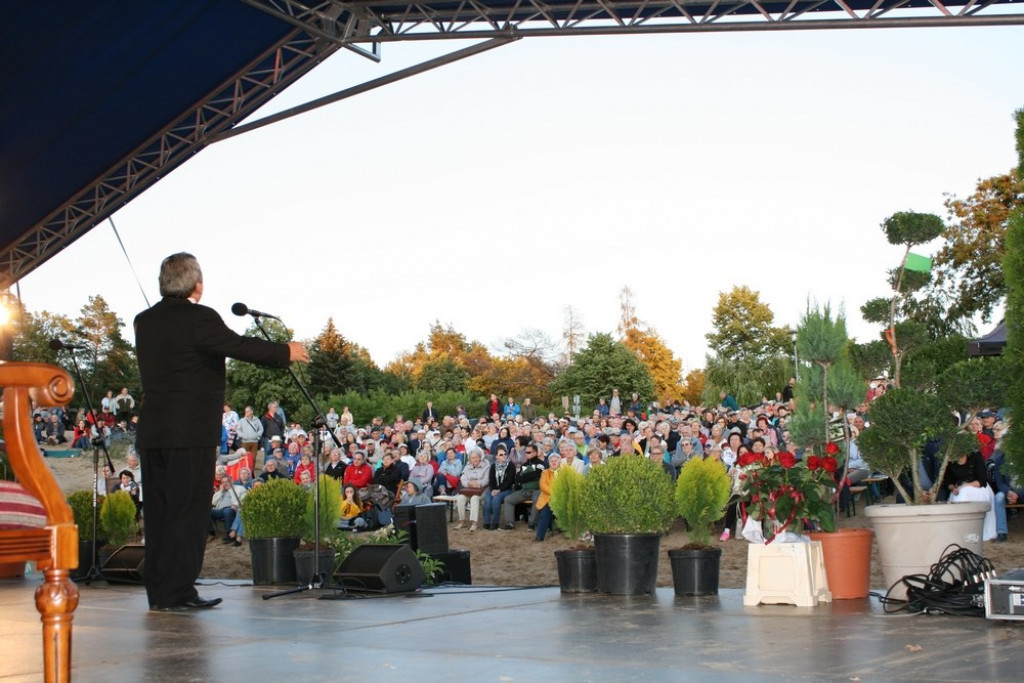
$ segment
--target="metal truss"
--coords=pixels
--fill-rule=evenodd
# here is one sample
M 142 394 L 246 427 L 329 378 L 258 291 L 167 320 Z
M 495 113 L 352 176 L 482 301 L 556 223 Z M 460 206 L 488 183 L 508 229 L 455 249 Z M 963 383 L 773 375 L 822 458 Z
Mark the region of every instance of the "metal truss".
M 296 28 L 185 114 L 149 139 L 85 189 L 69 199 L 13 244 L 0 252 L 0 288 L 6 288 L 62 250 L 83 234 L 210 143 L 217 135 L 250 114 L 341 47 L 340 43 L 303 29 Z
M 392 0 L 324 0 L 317 2 L 294 0 L 243 0 L 296 25 L 315 26 L 323 35 L 348 44 L 427 40 L 508 37 L 629 34 L 776 30 L 1004 25 L 1024 25 L 1024 0 L 560 0 L 429 0 L 404 2 Z

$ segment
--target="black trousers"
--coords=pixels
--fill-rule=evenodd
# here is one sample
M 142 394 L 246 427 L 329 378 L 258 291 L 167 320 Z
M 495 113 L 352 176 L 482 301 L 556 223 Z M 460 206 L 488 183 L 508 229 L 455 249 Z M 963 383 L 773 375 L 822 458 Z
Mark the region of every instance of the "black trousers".
M 145 526 L 145 583 L 150 605 L 163 607 L 179 605 L 194 599 L 198 596 L 194 584 L 201 571 L 206 547 L 211 505 L 213 480 L 217 456 L 215 447 L 208 448 L 144 449 L 139 451 L 145 494 L 144 502 Z

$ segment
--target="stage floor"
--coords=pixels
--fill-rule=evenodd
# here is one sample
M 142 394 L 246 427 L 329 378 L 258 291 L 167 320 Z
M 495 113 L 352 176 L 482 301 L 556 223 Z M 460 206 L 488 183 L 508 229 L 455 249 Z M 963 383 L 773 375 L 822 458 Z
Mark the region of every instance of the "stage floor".
M 657 595 L 630 599 L 594 595 L 562 597 L 557 588 L 445 588 L 393 596 L 326 601 L 317 598 L 332 593 L 320 590 L 266 600 L 260 598 L 271 591 L 238 583 L 202 581 L 201 595 L 225 599 L 219 608 L 193 613 L 151 613 L 142 587 L 102 583 L 80 586 L 81 600 L 74 619 L 73 674 L 76 681 L 330 681 L 359 679 L 391 681 L 714 680 L 718 681 L 845 680 L 1011 681 L 1024 677 L 1024 623 L 963 617 L 884 615 L 876 600 L 839 601 L 812 608 L 785 606 L 743 607 L 741 590 L 724 590 L 719 597 L 676 598 L 670 589 L 659 589 Z M 32 596 L 39 579 L 0 580 L 0 681 L 41 681 L 41 627 Z

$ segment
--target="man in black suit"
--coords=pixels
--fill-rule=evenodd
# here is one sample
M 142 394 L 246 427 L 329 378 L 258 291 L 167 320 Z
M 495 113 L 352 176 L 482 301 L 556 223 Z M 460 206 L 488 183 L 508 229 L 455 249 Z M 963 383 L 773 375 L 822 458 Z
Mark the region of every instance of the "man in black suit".
M 286 369 L 291 361 L 309 362 L 307 350 L 298 342 L 276 343 L 244 337 L 229 329 L 215 311 L 198 303 L 203 293 L 202 273 L 195 257 L 184 252 L 167 257 L 161 265 L 159 280 L 162 300 L 135 318 L 136 345 L 143 393 L 136 445 L 146 483 L 145 513 L 145 581 L 151 610 L 176 611 L 215 606 L 221 599 L 201 599 L 193 585 L 202 568 L 210 509 L 211 485 L 221 433 L 221 413 L 225 398 L 225 357 Z

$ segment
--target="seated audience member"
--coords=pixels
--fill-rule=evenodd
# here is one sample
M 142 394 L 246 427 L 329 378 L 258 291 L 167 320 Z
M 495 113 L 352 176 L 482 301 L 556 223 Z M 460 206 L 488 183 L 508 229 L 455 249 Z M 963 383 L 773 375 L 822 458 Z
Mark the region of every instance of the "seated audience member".
M 72 448 L 87 449 L 91 447 L 91 438 L 92 432 L 91 427 L 87 424 L 86 420 L 83 419 L 78 421 L 73 431 L 73 437 Z
M 210 532 L 212 536 L 215 532 L 214 525 L 217 521 L 222 521 L 227 531 L 223 542 L 241 545 L 233 529 L 241 502 L 247 492 L 240 486 L 234 484 L 229 477 L 223 477 L 218 489 L 213 495 L 211 503 L 210 522 Z
M 357 488 L 351 484 L 345 484 L 343 492 L 339 528 L 357 531 L 367 526 L 366 518 L 363 515 L 365 508 L 359 496 Z
M 141 490 L 139 486 L 135 481 L 133 473 L 127 469 L 122 469 L 119 474 L 120 483 L 118 489 L 128 493 L 136 507 L 136 519 L 139 518 L 141 511 Z
M 665 460 L 666 455 L 664 447 L 660 442 L 656 441 L 651 445 L 648 458 L 653 462 L 657 464 L 674 480 L 677 478 L 676 468 L 669 462 Z
M 432 503 L 429 485 L 425 489 L 421 489 L 418 483 L 413 480 L 409 480 L 405 485 L 404 495 L 401 500 L 401 505 L 422 505 Z
M 532 443 L 527 446 L 526 451 L 527 460 L 517 473 L 512 493 L 503 500 L 503 511 L 505 523 L 502 529 L 507 530 L 514 530 L 515 515 L 514 510 L 516 505 L 523 503 L 532 503 L 539 489 L 539 482 L 541 475 L 546 468 L 546 464 L 538 449 L 536 443 Z M 536 507 L 531 505 L 530 519 L 529 523 L 532 529 L 536 519 Z
M 288 478 L 278 470 L 278 461 L 273 458 L 268 458 L 264 464 L 264 469 L 259 478 L 264 483 L 272 479 L 281 478 Z
M 355 487 L 357 491 L 365 488 L 369 486 L 373 478 L 373 470 L 371 466 L 366 463 L 365 454 L 361 451 L 357 451 L 354 456 L 352 464 L 347 467 L 343 476 L 343 483 L 346 485 L 351 485 Z
M 391 453 L 385 453 L 381 460 L 381 466 L 373 475 L 372 482 L 373 484 L 382 486 L 392 494 L 397 494 L 399 485 L 402 480 L 401 471 L 394 461 Z
M 130 471 L 136 484 L 138 485 L 138 497 L 140 502 L 144 501 L 144 494 L 142 476 L 142 470 L 138 456 L 133 447 L 127 451 L 125 458 L 125 466 L 123 469 Z
M 848 473 L 847 475 L 850 486 L 854 486 L 858 484 L 866 478 L 870 476 L 871 472 L 870 468 L 864 460 L 860 452 L 857 440 L 860 431 L 854 427 L 850 427 L 852 439 L 850 442 L 848 466 Z
M 251 490 L 254 482 L 251 471 L 247 467 L 243 467 L 238 470 L 239 478 L 234 481 L 235 484 L 240 486 L 247 491 Z
M 297 442 L 293 441 L 288 443 L 287 450 L 279 456 L 275 450 L 274 456 L 279 458 L 279 467 L 286 476 L 294 476 L 295 469 L 299 462 L 301 455 L 301 447 Z
M 47 424 L 40 412 L 33 415 L 33 430 L 35 437 L 37 443 L 41 444 L 46 443 L 46 430 Z
M 986 513 L 983 525 L 983 540 L 993 540 L 997 538 L 993 491 L 988 484 L 986 465 L 980 453 L 976 451 L 969 453 L 962 453 L 950 460 L 947 466 L 939 494 L 940 499 L 945 495 L 951 503 L 964 502 L 985 502 L 989 504 L 989 509 Z
M 496 451 L 494 464 L 489 468 L 489 484 L 487 493 L 483 497 L 483 513 L 484 528 L 488 530 L 498 530 L 503 501 L 512 493 L 515 481 L 516 469 L 514 465 L 509 462 L 506 450 L 501 446 Z
M 45 424 L 45 433 L 46 443 L 50 445 L 56 445 L 66 443 L 64 424 L 60 422 L 58 415 L 55 413 L 50 415 L 48 420 Z
M 573 441 L 567 438 L 559 441 L 558 452 L 561 459 L 560 466 L 572 468 L 582 474 L 584 470 L 584 463 L 582 459 L 577 457 L 578 451 Z
M 595 446 L 589 449 L 587 456 L 587 462 L 585 463 L 584 472 L 585 475 L 589 474 L 592 469 L 596 467 L 604 464 L 604 453 L 599 447 Z
M 454 447 L 448 447 L 445 451 L 445 459 L 440 463 L 438 471 L 433 480 L 435 495 L 446 495 L 453 494 L 457 491 L 464 464 L 458 459 L 456 451 Z
M 410 469 L 408 481 L 416 483 L 418 492 L 422 492 L 428 495 L 428 497 L 432 495 L 432 485 L 435 474 L 434 468 L 430 463 L 430 455 L 428 446 L 424 446 L 417 450 L 416 460 L 416 464 Z
M 459 518 L 459 522 L 455 529 L 466 529 L 466 506 L 468 501 L 470 507 L 469 520 L 469 531 L 475 531 L 480 517 L 480 510 L 483 496 L 487 493 L 490 466 L 484 458 L 480 448 L 474 447 L 469 451 L 469 462 L 463 470 L 460 479 L 460 486 L 456 503 L 456 508 Z
M 553 522 L 553 513 L 549 504 L 553 481 L 558 472 L 562 458 L 555 453 L 548 457 L 548 468 L 542 473 L 539 483 L 539 495 L 534 507 L 538 510 L 535 541 L 543 541 Z
M 1006 505 L 1013 505 L 1019 503 L 1024 493 L 1020 488 L 1014 487 L 1012 482 L 1005 470 L 1005 456 L 1001 448 L 997 447 L 986 463 L 989 481 L 994 491 L 994 510 L 997 535 L 995 541 L 1000 543 L 1008 541 L 1008 526 Z
M 324 468 L 324 474 L 338 480 L 342 480 L 346 469 L 348 465 L 342 458 L 342 453 L 340 448 L 332 448 L 329 454 L 327 463 Z
M 307 447 L 302 450 L 299 462 L 295 468 L 293 479 L 296 484 L 303 484 L 303 476 L 304 474 L 310 484 L 315 481 L 316 475 L 316 465 L 312 462 L 311 449 Z

